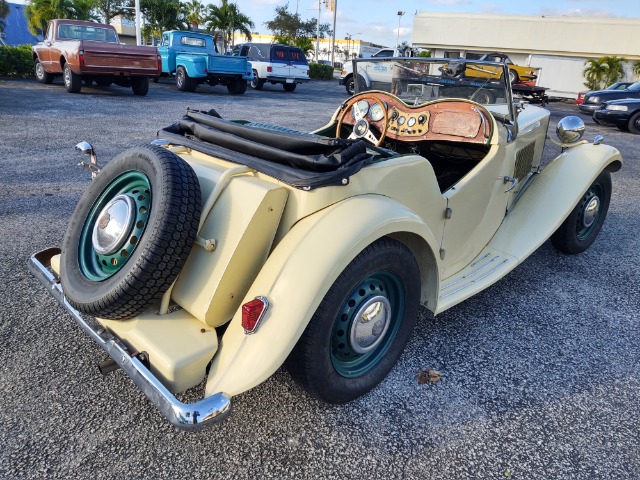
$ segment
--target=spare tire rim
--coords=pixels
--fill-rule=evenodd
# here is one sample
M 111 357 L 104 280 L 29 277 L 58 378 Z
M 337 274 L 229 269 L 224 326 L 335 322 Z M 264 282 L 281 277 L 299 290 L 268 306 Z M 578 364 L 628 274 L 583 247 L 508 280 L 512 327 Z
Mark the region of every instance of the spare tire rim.
M 83 225 L 78 246 L 78 255 L 80 271 L 90 281 L 104 281 L 119 272 L 131 257 L 139 243 L 148 223 L 151 207 L 151 185 L 146 175 L 138 171 L 129 171 L 120 175 L 107 185 L 92 207 Z
M 365 278 L 353 289 L 340 309 L 332 331 L 330 357 L 334 368 L 341 376 L 350 378 L 362 376 L 374 369 L 386 355 L 395 340 L 404 316 L 404 287 L 399 277 L 390 271 L 377 271 Z

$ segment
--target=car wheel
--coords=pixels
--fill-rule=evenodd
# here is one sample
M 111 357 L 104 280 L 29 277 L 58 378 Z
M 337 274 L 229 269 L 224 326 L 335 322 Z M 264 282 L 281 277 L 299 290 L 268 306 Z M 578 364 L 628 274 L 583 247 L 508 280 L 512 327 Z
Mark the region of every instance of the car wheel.
M 480 104 L 491 104 L 495 102 L 495 95 L 491 92 L 487 90 L 480 90 L 472 96 L 472 100 Z
M 325 296 L 300 339 L 286 361 L 286 366 L 292 376 L 311 396 L 330 403 L 342 403 L 350 401 L 368 392 L 382 381 L 397 361 L 410 337 L 417 317 L 420 295 L 420 272 L 415 259 L 406 246 L 392 239 L 383 238 L 370 245 L 357 256 L 340 275 Z
M 78 93 L 81 91 L 82 83 L 82 79 L 80 75 L 74 73 L 71 69 L 67 62 L 64 66 L 63 72 L 64 84 L 67 91 L 71 93 Z
M 265 81 L 264 79 L 260 79 L 256 70 L 254 70 L 253 73 L 253 78 L 250 85 L 252 89 L 256 90 L 260 90 L 263 88 Z
M 285 92 L 291 92 L 295 91 L 297 83 L 285 84 L 287 83 L 283 84 L 283 89 L 284 87 Z
M 147 145 L 126 150 L 106 165 L 84 193 L 74 212 L 63 242 L 61 261 L 61 277 L 66 298 L 74 308 L 89 315 L 119 320 L 133 317 L 159 301 L 178 275 L 193 246 L 198 227 L 201 207 L 200 186 L 196 175 L 188 164 L 170 151 L 157 146 Z
M 131 80 L 131 84 L 132 90 L 135 95 L 143 96 L 147 95 L 149 88 L 149 78 L 145 76 L 141 77 L 133 77 Z
M 197 84 L 195 86 L 194 83 L 195 83 L 193 79 L 189 77 L 184 67 L 178 66 L 176 73 L 176 85 L 178 90 L 182 91 L 191 92 L 195 91 Z
M 243 94 L 246 92 L 247 86 L 247 82 L 241 78 L 237 79 L 235 79 L 230 83 L 227 86 L 228 92 L 231 94 Z
M 583 252 L 594 242 L 600 231 L 607 215 L 611 196 L 612 186 L 610 173 L 605 170 L 599 175 L 582 197 L 579 202 L 555 233 L 550 237 L 554 247 L 563 253 L 574 254 Z
M 517 83 L 519 80 L 519 78 L 517 72 L 513 70 L 509 70 L 509 79 L 511 84 Z
M 628 130 L 632 133 L 638 135 L 640 135 L 640 112 L 636 112 L 636 113 L 632 115 L 628 123 Z
M 37 57 L 34 62 L 34 68 L 36 79 L 41 83 L 47 84 L 51 84 L 54 78 L 53 74 L 47 73 Z

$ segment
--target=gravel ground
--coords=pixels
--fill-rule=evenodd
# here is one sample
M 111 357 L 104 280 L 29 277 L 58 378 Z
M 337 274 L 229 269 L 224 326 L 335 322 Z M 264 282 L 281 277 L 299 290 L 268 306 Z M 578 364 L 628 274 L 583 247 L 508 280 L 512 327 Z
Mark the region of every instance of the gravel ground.
M 60 244 L 72 210 L 89 181 L 88 174 L 74 165 L 81 159 L 72 148 L 80 140 L 92 141 L 102 163 L 126 148 L 153 138 L 157 130 L 179 119 L 186 108 L 215 108 L 225 117 L 265 121 L 299 129 L 314 129 L 324 124 L 346 93 L 334 82 L 312 82 L 287 95 L 278 85 L 232 97 L 222 87 L 200 87 L 196 93 L 179 93 L 169 82 L 151 86 L 148 97 L 134 97 L 127 88 L 84 88 L 81 95 L 66 94 L 59 80 L 48 86 L 29 80 L 0 80 L 0 257 L 0 478 L 193 478 L 326 478 L 359 479 L 543 478 L 547 479 L 640 478 L 640 301 L 638 296 L 640 201 L 639 137 L 595 124 L 585 116 L 588 140 L 599 134 L 622 151 L 626 164 L 614 177 L 614 192 L 608 217 L 597 242 L 585 254 L 569 257 L 556 252 L 548 242 L 501 282 L 435 318 L 423 309 L 406 352 L 388 378 L 370 394 L 345 406 L 328 406 L 310 398 L 281 370 L 260 386 L 235 398 L 233 414 L 225 422 L 199 433 L 185 433 L 172 428 L 121 371 L 102 379 L 93 363 L 105 357 L 26 270 L 26 260 L 33 251 Z M 418 384 L 415 376 L 421 368 L 439 369 L 443 380 L 434 384 Z M 553 130 L 560 117 L 577 112 L 575 105 L 551 104 Z M 547 160 L 560 153 L 551 143 L 544 152 Z

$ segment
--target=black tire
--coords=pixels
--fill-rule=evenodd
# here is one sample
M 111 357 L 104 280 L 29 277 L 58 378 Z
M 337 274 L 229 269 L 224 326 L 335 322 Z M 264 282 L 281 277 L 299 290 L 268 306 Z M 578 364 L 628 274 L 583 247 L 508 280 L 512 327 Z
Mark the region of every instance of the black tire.
M 201 207 L 199 180 L 190 165 L 171 152 L 158 146 L 147 145 L 130 149 L 117 156 L 105 166 L 83 195 L 74 212 L 63 242 L 61 262 L 61 275 L 65 296 L 74 308 L 89 315 L 118 320 L 130 318 L 158 303 L 179 273 L 193 246 L 198 227 Z M 124 210 L 108 209 L 112 201 L 120 203 L 119 209 L 127 202 L 131 207 Z M 106 231 L 112 214 L 123 222 L 112 222 L 115 229 L 111 232 Z M 109 247 L 109 251 L 101 251 L 101 247 Z M 118 230 L 118 225 L 128 225 Z
M 351 96 L 355 94 L 355 80 L 353 75 L 348 75 L 350 76 L 345 77 L 344 83 L 346 91 Z M 357 78 L 359 82 L 359 92 L 363 92 L 366 88 L 366 83 L 362 76 L 358 75 Z
M 640 112 L 636 112 L 636 113 L 632 115 L 628 123 L 628 128 L 629 132 L 634 133 L 632 134 L 640 135 Z
M 295 91 L 297 85 L 296 83 L 292 83 L 290 84 L 284 83 L 283 86 L 285 92 L 291 92 Z
M 510 69 L 509 72 L 509 79 L 511 84 L 514 84 L 519 82 L 519 77 L 516 71 Z
M 494 93 L 489 90 L 480 90 L 473 95 L 472 100 L 480 104 L 491 104 L 495 102 L 495 97 Z
M 620 131 L 627 132 L 629 131 L 628 125 L 616 125 L 616 126 Z
M 78 93 L 81 91 L 82 83 L 82 79 L 80 75 L 74 73 L 66 62 L 63 69 L 63 77 L 64 83 L 66 90 L 70 93 Z
M 350 401 L 368 392 L 381 382 L 396 363 L 410 337 L 417 317 L 421 288 L 419 268 L 411 252 L 402 243 L 384 237 L 365 248 L 343 271 L 325 296 L 304 332 L 284 364 L 296 382 L 314 397 L 329 403 L 342 403 Z M 374 306 L 378 315 L 381 311 L 384 316 L 370 327 L 373 332 L 369 335 L 379 337 L 365 347 L 372 350 L 358 353 L 353 345 L 362 346 L 353 340 L 357 327 L 367 326 L 362 319 Z M 383 304 L 382 298 L 388 299 L 388 305 Z
M 257 90 L 262 90 L 263 87 L 265 83 L 265 80 L 260 78 L 256 70 L 253 70 L 253 78 L 250 84 L 252 89 Z
M 133 77 L 131 80 L 131 87 L 134 94 L 141 96 L 146 96 L 148 92 L 149 88 L 149 78 L 145 76 L 140 77 Z
M 605 170 L 601 172 L 566 219 L 551 237 L 551 242 L 556 249 L 564 253 L 571 254 L 581 253 L 591 246 L 597 237 L 605 220 L 608 211 L 612 190 L 611 173 Z
M 178 90 L 182 91 L 191 92 L 195 91 L 196 87 L 197 87 L 197 83 L 194 79 L 190 78 L 183 66 L 178 66 L 176 73 L 176 85 Z
M 233 80 L 231 83 L 230 82 L 227 86 L 228 92 L 231 94 L 243 94 L 246 92 L 247 86 L 247 82 L 241 78 Z
M 34 61 L 34 69 L 36 78 L 40 83 L 47 84 L 52 84 L 54 76 L 50 73 L 47 73 L 37 57 Z

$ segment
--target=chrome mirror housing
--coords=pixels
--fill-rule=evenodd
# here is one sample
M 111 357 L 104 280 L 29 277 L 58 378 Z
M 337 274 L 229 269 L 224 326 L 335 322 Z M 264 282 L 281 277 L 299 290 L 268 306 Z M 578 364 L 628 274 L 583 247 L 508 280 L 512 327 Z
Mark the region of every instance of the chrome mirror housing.
M 90 163 L 82 161 L 78 164 L 80 166 L 91 173 L 93 179 L 95 179 L 100 170 L 97 163 L 97 156 L 93 147 L 89 142 L 83 141 L 75 145 L 75 149 L 81 152 L 81 153 L 90 155 Z
M 556 133 L 562 144 L 571 144 L 580 140 L 584 133 L 585 129 L 585 125 L 583 120 L 576 116 L 567 116 L 560 120 L 556 128 Z

